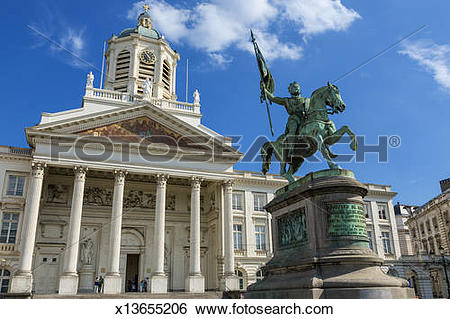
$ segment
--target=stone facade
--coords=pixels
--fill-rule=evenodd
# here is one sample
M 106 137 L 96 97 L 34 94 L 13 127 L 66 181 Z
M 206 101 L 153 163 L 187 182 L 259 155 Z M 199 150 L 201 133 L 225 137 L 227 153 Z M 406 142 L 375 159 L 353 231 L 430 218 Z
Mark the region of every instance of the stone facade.
M 411 285 L 416 290 L 416 295 L 420 298 L 448 298 L 448 292 L 447 282 L 443 265 L 443 258 L 446 258 L 447 273 L 450 273 L 450 259 L 448 258 L 450 245 L 449 220 L 450 215 L 449 202 L 449 192 L 445 185 L 445 181 L 441 181 L 441 188 L 443 192 L 422 206 L 417 206 L 403 205 L 398 203 L 395 207 L 399 236 L 399 240 L 402 247 L 402 256 L 391 264 L 391 271 L 409 280 Z M 440 249 L 442 249 L 444 256 L 441 255 Z

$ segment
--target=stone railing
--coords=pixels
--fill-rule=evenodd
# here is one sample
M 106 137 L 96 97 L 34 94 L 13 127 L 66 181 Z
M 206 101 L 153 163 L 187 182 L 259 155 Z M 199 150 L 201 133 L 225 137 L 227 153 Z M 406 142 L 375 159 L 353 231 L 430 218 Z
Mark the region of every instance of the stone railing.
M 32 149 L 26 148 L 15 147 L 9 146 L 0 146 L 0 153 L 9 154 L 19 155 L 26 156 L 31 156 L 32 154 Z
M 262 257 L 261 256 L 267 257 L 268 255 L 268 251 L 264 250 L 255 250 L 256 256 Z
M 136 100 L 135 97 L 131 96 L 130 94 L 116 91 L 100 89 L 94 88 L 86 87 L 86 91 L 85 96 L 88 97 L 92 97 L 105 100 L 119 101 L 122 102 L 132 103 Z
M 154 105 L 159 107 L 163 109 L 179 111 L 189 113 L 200 114 L 200 105 L 172 100 L 162 99 L 154 99 L 154 98 L 150 100 Z
M 4 244 L 0 243 L 0 252 L 3 253 L 7 253 L 16 252 L 17 250 L 16 244 Z
M 129 103 L 133 103 L 143 100 L 141 96 L 134 96 L 127 93 L 120 92 L 111 90 L 99 89 L 90 87 L 86 87 L 85 97 L 88 97 L 103 100 L 122 102 Z M 170 110 L 186 113 L 193 114 L 200 114 L 200 104 L 189 103 L 172 100 L 152 98 L 148 101 L 160 108 Z
M 234 251 L 234 255 L 237 256 L 245 256 L 246 254 L 245 250 L 241 250 L 235 249 Z

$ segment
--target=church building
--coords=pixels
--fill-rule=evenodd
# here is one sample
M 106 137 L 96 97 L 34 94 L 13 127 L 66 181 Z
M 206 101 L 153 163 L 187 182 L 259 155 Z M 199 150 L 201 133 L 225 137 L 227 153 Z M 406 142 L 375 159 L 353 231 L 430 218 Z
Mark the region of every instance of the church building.
M 26 129 L 26 137 L 30 148 L 0 147 L 1 232 L 0 239 L 0 270 L 1 292 L 75 295 L 81 292 L 93 292 L 95 277 L 103 277 L 105 294 L 116 294 L 136 290 L 140 282 L 147 279 L 150 293 L 165 293 L 169 291 L 203 292 L 207 290 L 241 290 L 262 276 L 260 269 L 272 254 L 270 227 L 270 215 L 262 208 L 272 198 L 274 190 L 286 184 L 280 177 L 249 172 L 235 171 L 232 167 L 244 156 L 231 146 L 231 139 L 203 126 L 199 92 L 195 91 L 193 103 L 176 101 L 176 72 L 179 55 L 153 26 L 147 9 L 139 16 L 136 27 L 124 30 L 108 40 L 104 88 L 94 88 L 94 74 L 88 74 L 81 107 L 58 113 L 43 113 L 39 124 Z

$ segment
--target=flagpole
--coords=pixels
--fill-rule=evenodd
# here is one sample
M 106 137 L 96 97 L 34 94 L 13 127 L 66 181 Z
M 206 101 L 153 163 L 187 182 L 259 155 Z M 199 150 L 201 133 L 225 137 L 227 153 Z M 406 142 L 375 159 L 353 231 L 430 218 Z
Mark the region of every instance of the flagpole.
M 187 58 L 186 69 L 186 103 L 188 103 L 188 91 L 189 75 L 189 58 Z
M 252 30 L 250 30 L 251 34 L 252 41 L 254 48 L 258 66 L 260 73 L 261 82 L 263 87 L 262 88 L 263 91 L 261 97 L 261 104 L 263 99 L 264 100 L 266 105 L 266 109 L 267 111 L 270 128 L 270 130 L 273 137 L 274 135 L 272 124 L 270 111 L 267 99 L 266 89 L 264 81 L 264 76 L 260 60 L 258 58 L 258 52 L 260 52 L 255 39 Z M 260 53 L 262 58 L 263 60 L 262 54 Z
M 102 64 L 101 78 L 100 89 L 103 89 L 103 82 L 104 74 L 105 58 L 106 44 L 106 40 L 104 43 L 103 53 Z

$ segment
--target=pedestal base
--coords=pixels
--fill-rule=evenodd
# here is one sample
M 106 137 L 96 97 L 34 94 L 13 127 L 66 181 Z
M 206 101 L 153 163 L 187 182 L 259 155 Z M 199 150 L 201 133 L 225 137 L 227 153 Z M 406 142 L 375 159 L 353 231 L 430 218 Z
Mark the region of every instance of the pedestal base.
M 204 293 L 205 291 L 205 280 L 203 276 L 201 275 L 196 275 L 194 276 L 188 276 L 185 280 L 185 290 L 186 292 L 195 293 Z
M 104 279 L 103 292 L 105 294 L 120 294 L 121 292 L 122 281 L 120 275 L 106 275 Z
M 237 276 L 233 275 L 228 275 L 230 276 L 225 276 L 221 279 L 220 283 L 220 287 L 219 287 L 221 291 L 238 291 L 239 289 L 239 279 Z
M 79 272 L 79 292 L 82 293 L 90 293 L 94 292 L 95 267 L 96 266 L 90 265 L 84 265 L 80 271 Z
M 32 288 L 33 278 L 31 274 L 20 274 L 13 276 L 13 277 L 11 281 L 10 293 L 17 294 L 31 294 L 32 290 Z
M 153 275 L 150 279 L 149 285 L 149 289 L 150 293 L 158 294 L 162 294 L 167 293 L 168 280 L 167 276 L 163 275 Z
M 60 295 L 76 295 L 78 290 L 78 283 L 79 279 L 78 275 L 74 274 L 75 275 L 62 275 L 60 278 L 59 285 L 59 289 L 58 291 Z
M 406 280 L 385 274 L 381 268 L 384 261 L 369 249 L 363 198 L 367 193 L 367 188 L 355 179 L 352 171 L 340 170 L 326 170 L 312 173 L 277 191 L 274 199 L 265 207 L 272 215 L 272 226 L 274 242 L 274 257 L 264 266 L 265 278 L 247 288 L 244 298 L 328 298 L 336 299 L 351 298 L 361 299 L 376 298 L 414 298 L 413 290 L 409 288 Z

